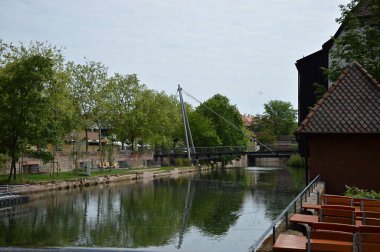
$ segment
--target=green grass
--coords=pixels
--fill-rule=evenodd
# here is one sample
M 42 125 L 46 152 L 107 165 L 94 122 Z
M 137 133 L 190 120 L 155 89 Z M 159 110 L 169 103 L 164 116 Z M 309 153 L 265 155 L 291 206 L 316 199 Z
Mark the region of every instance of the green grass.
M 132 174 L 141 173 L 145 171 L 158 171 L 165 172 L 173 170 L 176 168 L 189 168 L 187 167 L 178 167 L 168 166 L 170 167 L 152 168 L 141 168 L 119 169 L 111 169 L 113 170 L 108 169 L 91 171 L 91 176 L 85 175 L 82 170 L 77 171 L 61 172 L 52 176 L 49 174 L 42 173 L 34 174 L 22 174 L 24 175 L 17 174 L 16 181 L 11 181 L 11 184 L 21 184 L 30 183 L 30 184 L 42 182 L 55 181 L 69 180 L 76 179 L 91 177 L 105 176 L 110 175 L 115 175 Z M 0 184 L 9 184 L 8 179 L 8 175 L 0 175 Z

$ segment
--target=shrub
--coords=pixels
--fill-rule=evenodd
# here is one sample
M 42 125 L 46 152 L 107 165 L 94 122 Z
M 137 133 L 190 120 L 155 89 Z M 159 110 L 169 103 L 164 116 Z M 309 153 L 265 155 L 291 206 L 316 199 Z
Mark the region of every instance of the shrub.
M 9 156 L 8 156 L 4 154 L 0 153 L 0 169 L 5 168 L 6 163 L 9 159 Z
M 180 166 L 178 167 L 187 166 L 191 166 L 191 164 L 190 160 L 183 158 L 176 158 L 175 161 L 175 166 Z
M 302 157 L 298 154 L 294 154 L 292 155 L 291 155 L 286 164 L 288 165 L 286 166 L 295 167 L 303 167 L 304 165 L 304 161 Z
M 351 187 L 346 185 L 346 190 L 344 194 L 344 195 L 349 196 L 355 198 L 361 198 L 376 199 L 380 199 L 380 193 L 373 190 L 369 191 L 364 189 L 360 189 L 354 186 Z

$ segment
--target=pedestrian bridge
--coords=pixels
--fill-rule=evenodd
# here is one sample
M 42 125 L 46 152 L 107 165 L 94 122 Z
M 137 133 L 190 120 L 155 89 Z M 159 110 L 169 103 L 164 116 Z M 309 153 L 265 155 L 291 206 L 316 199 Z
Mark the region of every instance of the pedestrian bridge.
M 287 158 L 298 151 L 298 144 L 290 144 L 288 145 L 268 145 L 264 148 L 259 146 L 228 146 L 206 147 L 195 147 L 190 149 L 190 155 L 192 160 L 202 160 L 215 159 L 223 157 L 239 157 L 244 155 L 248 155 L 252 157 L 282 157 Z M 155 149 L 154 156 L 155 160 L 163 158 L 188 158 L 187 148 L 176 148 L 174 149 Z

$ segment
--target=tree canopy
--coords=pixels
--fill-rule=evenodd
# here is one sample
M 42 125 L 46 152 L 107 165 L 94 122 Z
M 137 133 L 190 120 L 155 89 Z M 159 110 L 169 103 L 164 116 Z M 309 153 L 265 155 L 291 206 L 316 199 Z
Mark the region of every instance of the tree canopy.
M 342 25 L 343 29 L 342 33 L 334 42 L 334 46 L 331 51 L 331 64 L 327 72 L 329 76 L 330 80 L 336 80 L 342 69 L 348 63 L 355 61 L 359 62 L 377 81 L 380 81 L 380 0 L 352 0 L 346 5 L 340 5 L 341 16 L 335 20 Z
M 66 62 L 60 50 L 46 43 L 37 42 L 26 45 L 7 44 L 0 40 L 0 131 L 0 163 L 4 165 L 4 160 L 11 159 L 10 178 L 16 179 L 16 163 L 23 154 L 34 158 L 43 159 L 45 163 L 53 160 L 55 151 L 59 150 L 65 141 L 86 141 L 86 153 L 88 148 L 88 137 L 87 132 L 91 129 L 98 129 L 99 150 L 102 150 L 101 138 L 106 137 L 110 140 L 130 144 L 136 149 L 137 143 L 154 147 L 164 147 L 169 148 L 182 146 L 184 142 L 180 107 L 177 97 L 158 91 L 150 89 L 140 82 L 136 74 L 116 74 L 109 76 L 107 67 L 100 62 L 88 61 L 82 64 Z M 247 141 L 241 116 L 235 105 L 231 105 L 227 97 L 217 94 L 193 110 L 188 104 L 188 115 L 196 146 L 244 145 Z M 72 151 L 73 161 L 80 150 L 73 145 Z M 87 135 L 79 137 L 79 132 L 83 132 Z M 102 135 L 102 129 L 106 129 L 106 135 Z
M 256 122 L 254 126 L 254 132 L 260 132 L 259 141 L 266 143 L 273 143 L 279 135 L 292 135 L 297 125 L 296 121 L 297 117 L 297 110 L 295 110 L 290 102 L 288 102 L 277 100 L 272 100 L 265 104 L 264 105 L 264 113 L 256 116 Z
M 59 130 L 51 119 L 51 108 L 53 107 L 47 93 L 48 88 L 54 86 L 54 67 L 61 58 L 59 51 L 52 47 L 41 43 L 32 44 L 28 47 L 24 45 L 17 47 L 11 44 L 6 44 L 1 41 L 0 66 L 0 108 L 0 129 L 2 133 L 0 136 L 0 151 L 11 157 L 11 167 L 9 178 L 13 175 L 16 179 L 16 163 L 21 153 L 26 151 L 32 145 L 39 147 L 44 147 L 49 143 L 56 143 L 63 132 Z
M 235 105 L 231 105 L 228 98 L 219 94 L 216 94 L 196 108 L 196 112 L 204 117 L 209 119 L 214 128 L 217 135 L 220 140 L 221 145 L 226 146 L 238 146 L 247 144 L 247 139 L 244 133 L 244 127 L 242 119 L 240 113 Z M 217 139 L 213 140 L 217 142 Z

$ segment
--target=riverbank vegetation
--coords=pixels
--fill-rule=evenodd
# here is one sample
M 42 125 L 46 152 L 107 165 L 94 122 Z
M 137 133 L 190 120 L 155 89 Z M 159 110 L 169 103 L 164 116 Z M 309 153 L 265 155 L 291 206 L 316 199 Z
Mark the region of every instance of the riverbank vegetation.
M 115 175 L 138 174 L 145 172 L 157 172 L 155 173 L 169 172 L 175 169 L 187 169 L 192 166 L 175 167 L 171 166 L 164 166 L 166 167 L 148 168 L 143 169 L 139 168 L 119 169 L 109 169 L 97 170 L 91 171 L 90 175 L 84 173 L 83 170 L 76 170 L 64 172 L 60 172 L 53 175 L 48 173 L 21 174 L 11 183 L 18 184 L 33 184 L 43 182 L 63 181 L 68 180 L 83 179 L 91 177 L 97 177 Z M 7 184 L 9 183 L 7 175 L 0 175 L 0 184 Z
M 2 160 L 10 159 L 11 167 L 8 180 L 16 180 L 16 166 L 20 156 L 28 156 L 41 159 L 46 163 L 53 161 L 56 152 L 62 149 L 64 144 L 72 144 L 72 154 L 74 162 L 78 163 L 78 150 L 76 144 L 85 142 L 87 153 L 89 144 L 88 132 L 92 129 L 99 129 L 98 143 L 100 152 L 107 156 L 106 142 L 119 142 L 123 150 L 127 144 L 132 151 L 137 150 L 137 146 L 147 146 L 151 148 L 176 148 L 184 146 L 183 127 L 181 121 L 180 107 L 176 96 L 167 94 L 161 91 L 152 90 L 140 82 L 136 74 L 109 73 L 107 67 L 100 62 L 88 61 L 82 64 L 66 61 L 61 50 L 47 43 L 33 42 L 27 45 L 23 44 L 17 45 L 0 40 L 0 111 L 0 152 Z M 240 114 L 235 105 L 231 105 L 227 97 L 217 94 L 195 108 L 187 104 L 191 127 L 194 132 L 194 145 L 199 146 L 245 145 L 248 141 Z M 206 109 L 205 104 L 232 123 L 234 127 Z M 85 136 L 80 136 L 83 131 Z
M 304 162 L 303 158 L 298 154 L 294 154 L 292 155 L 291 155 L 289 159 L 287 161 L 286 165 L 292 167 L 303 167 L 305 165 Z

